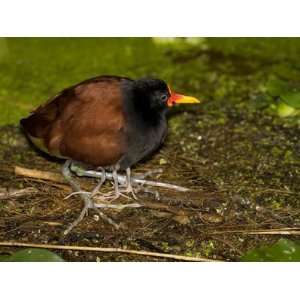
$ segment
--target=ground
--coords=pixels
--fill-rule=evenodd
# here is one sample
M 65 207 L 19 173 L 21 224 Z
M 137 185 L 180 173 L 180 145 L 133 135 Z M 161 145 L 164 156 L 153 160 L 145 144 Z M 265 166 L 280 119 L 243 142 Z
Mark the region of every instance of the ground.
M 201 257 L 229 261 L 238 261 L 248 250 L 277 241 L 281 235 L 271 234 L 270 229 L 291 228 L 300 228 L 300 140 L 300 126 L 298 114 L 282 117 L 279 112 L 280 98 L 270 94 L 270 83 L 279 80 L 294 86 L 299 85 L 300 63 L 298 56 L 300 45 L 299 39 L 184 39 L 180 40 L 154 39 L 9 39 L 4 41 L 7 53 L 1 56 L 0 97 L 1 121 L 0 138 L 0 188 L 15 188 L 34 187 L 38 192 L 33 195 L 2 200 L 0 210 L 0 241 L 10 241 L 126 248 Z M 161 201 L 140 193 L 138 200 L 146 204 L 143 208 L 129 208 L 121 210 L 106 210 L 107 214 L 123 225 L 122 230 L 116 230 L 91 213 L 67 237 L 62 236 L 63 231 L 77 216 L 83 204 L 78 198 L 63 199 L 68 193 L 64 185 L 14 175 L 14 166 L 20 166 L 47 171 L 59 172 L 62 163 L 40 154 L 29 145 L 17 124 L 19 119 L 50 96 L 67 86 L 98 74 L 118 74 L 133 77 L 139 77 L 151 74 L 166 80 L 174 90 L 195 96 L 204 100 L 202 105 L 191 107 L 178 107 L 169 113 L 169 133 L 166 143 L 151 159 L 136 166 L 134 173 L 160 168 L 164 173 L 153 179 L 185 186 L 193 191 L 185 193 L 160 190 Z M 69 261 L 120 261 L 163 260 L 146 257 L 113 253 L 100 253 L 69 251 L 54 251 Z M 81 183 L 87 188 L 92 188 L 96 181 L 81 178 Z M 269 234 L 253 234 L 253 230 L 267 230 Z M 0 247 L 2 253 L 10 252 L 15 249 Z M 299 235 L 289 235 L 290 239 L 297 241 Z

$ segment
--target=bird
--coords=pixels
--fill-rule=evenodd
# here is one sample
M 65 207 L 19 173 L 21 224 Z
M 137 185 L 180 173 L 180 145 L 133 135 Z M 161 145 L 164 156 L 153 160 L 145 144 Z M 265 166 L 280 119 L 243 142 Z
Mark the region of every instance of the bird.
M 135 195 L 131 182 L 131 168 L 139 162 L 145 160 L 158 150 L 165 140 L 168 130 L 167 113 L 170 108 L 177 104 L 195 104 L 201 102 L 197 98 L 173 92 L 167 83 L 163 80 L 155 78 L 146 78 L 132 79 L 127 77 L 111 75 L 102 75 L 85 80 L 67 88 L 66 88 L 33 111 L 28 117 L 21 119 L 20 124 L 24 132 L 35 147 L 51 156 L 66 160 L 62 172 L 65 178 L 71 185 L 74 191 L 80 192 L 80 188 L 71 178 L 70 167 L 73 162 L 78 162 L 90 167 L 112 172 L 115 187 L 114 200 L 120 196 L 120 189 L 118 185 L 118 172 L 126 171 L 126 192 Z M 85 206 L 80 216 L 82 218 L 89 208 L 94 207 L 89 196 L 83 194 Z M 98 190 L 104 180 L 94 191 Z

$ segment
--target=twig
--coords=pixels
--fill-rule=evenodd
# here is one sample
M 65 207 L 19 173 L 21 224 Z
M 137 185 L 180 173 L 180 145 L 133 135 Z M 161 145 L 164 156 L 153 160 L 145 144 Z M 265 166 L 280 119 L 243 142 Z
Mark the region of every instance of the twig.
M 10 198 L 16 198 L 28 195 L 31 195 L 38 192 L 35 188 L 29 187 L 27 188 L 15 190 L 12 190 L 0 189 L 0 200 L 2 200 Z
M 294 231 L 290 230 L 292 231 L 257 231 L 251 232 L 251 231 L 246 233 L 246 234 L 255 235 L 261 234 L 262 235 L 300 235 L 300 230 L 298 231 Z
M 138 208 L 143 207 L 143 205 L 139 203 L 122 204 L 113 204 L 107 203 L 109 204 L 100 203 L 96 203 L 94 204 L 96 208 L 109 208 L 114 209 L 121 210 L 125 208 Z
M 143 251 L 133 250 L 118 248 L 114 248 L 92 247 L 81 246 L 63 245 L 50 245 L 30 243 L 12 242 L 0 242 L 0 246 L 17 247 L 41 248 L 46 249 L 68 250 L 81 251 L 105 252 L 113 252 L 130 254 L 148 256 L 164 258 L 168 258 L 176 260 L 186 261 L 205 262 L 210 262 L 221 261 L 219 260 L 215 260 L 198 257 L 191 257 L 187 256 L 170 254 L 154 252 Z
M 21 176 L 42 179 L 52 181 L 60 183 L 65 183 L 64 177 L 57 173 L 46 171 L 42 171 L 34 169 L 30 169 L 17 166 L 15 166 L 15 174 Z M 152 181 L 139 178 L 133 176 L 131 177 L 132 183 L 151 186 L 166 188 L 182 192 L 186 192 L 190 190 L 190 189 L 183 187 L 167 183 Z M 79 176 L 97 178 L 101 178 L 102 174 L 101 171 L 97 171 L 87 170 L 89 171 L 82 170 L 78 171 L 77 168 L 71 167 L 72 171 L 73 171 Z M 126 176 L 118 174 L 118 180 L 120 184 L 126 184 Z M 112 173 L 107 172 L 106 177 L 108 180 L 112 180 Z
M 66 183 L 66 182 L 63 177 L 63 176 L 57 173 L 46 171 L 42 171 L 34 169 L 30 169 L 17 166 L 15 166 L 15 174 L 21 176 L 33 178 L 46 180 L 61 183 Z
M 234 230 L 222 231 L 218 231 L 210 233 L 211 234 L 218 234 L 237 233 L 255 235 L 296 235 L 300 235 L 300 228 L 296 227 L 291 227 L 293 228 L 279 228 L 275 229 L 257 230 Z

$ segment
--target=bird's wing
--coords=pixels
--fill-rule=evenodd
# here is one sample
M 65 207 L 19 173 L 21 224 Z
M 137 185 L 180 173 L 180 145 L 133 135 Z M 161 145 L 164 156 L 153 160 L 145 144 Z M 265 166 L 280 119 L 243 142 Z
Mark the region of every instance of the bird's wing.
M 103 166 L 111 165 L 117 162 L 123 154 L 125 150 L 124 115 L 122 106 L 123 102 L 120 80 L 106 79 L 89 80 L 65 90 L 42 106 L 35 110 L 28 118 L 21 121 L 23 127 L 32 141 L 42 150 L 59 157 L 67 157 L 94 165 Z

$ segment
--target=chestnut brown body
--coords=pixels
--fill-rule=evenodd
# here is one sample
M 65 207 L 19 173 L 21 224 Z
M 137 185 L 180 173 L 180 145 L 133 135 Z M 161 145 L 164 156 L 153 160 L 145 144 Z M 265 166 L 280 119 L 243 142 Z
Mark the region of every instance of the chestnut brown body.
M 85 81 L 64 90 L 59 94 L 49 100 L 43 105 L 39 107 L 27 118 L 21 120 L 21 125 L 32 142 L 41 150 L 56 157 L 76 160 L 97 167 L 109 167 L 119 163 L 121 170 L 129 167 L 155 151 L 162 144 L 167 132 L 167 124 L 165 116 L 165 109 L 149 106 L 145 97 L 140 93 L 135 93 L 135 84 L 133 80 L 124 77 L 110 76 L 100 76 Z

